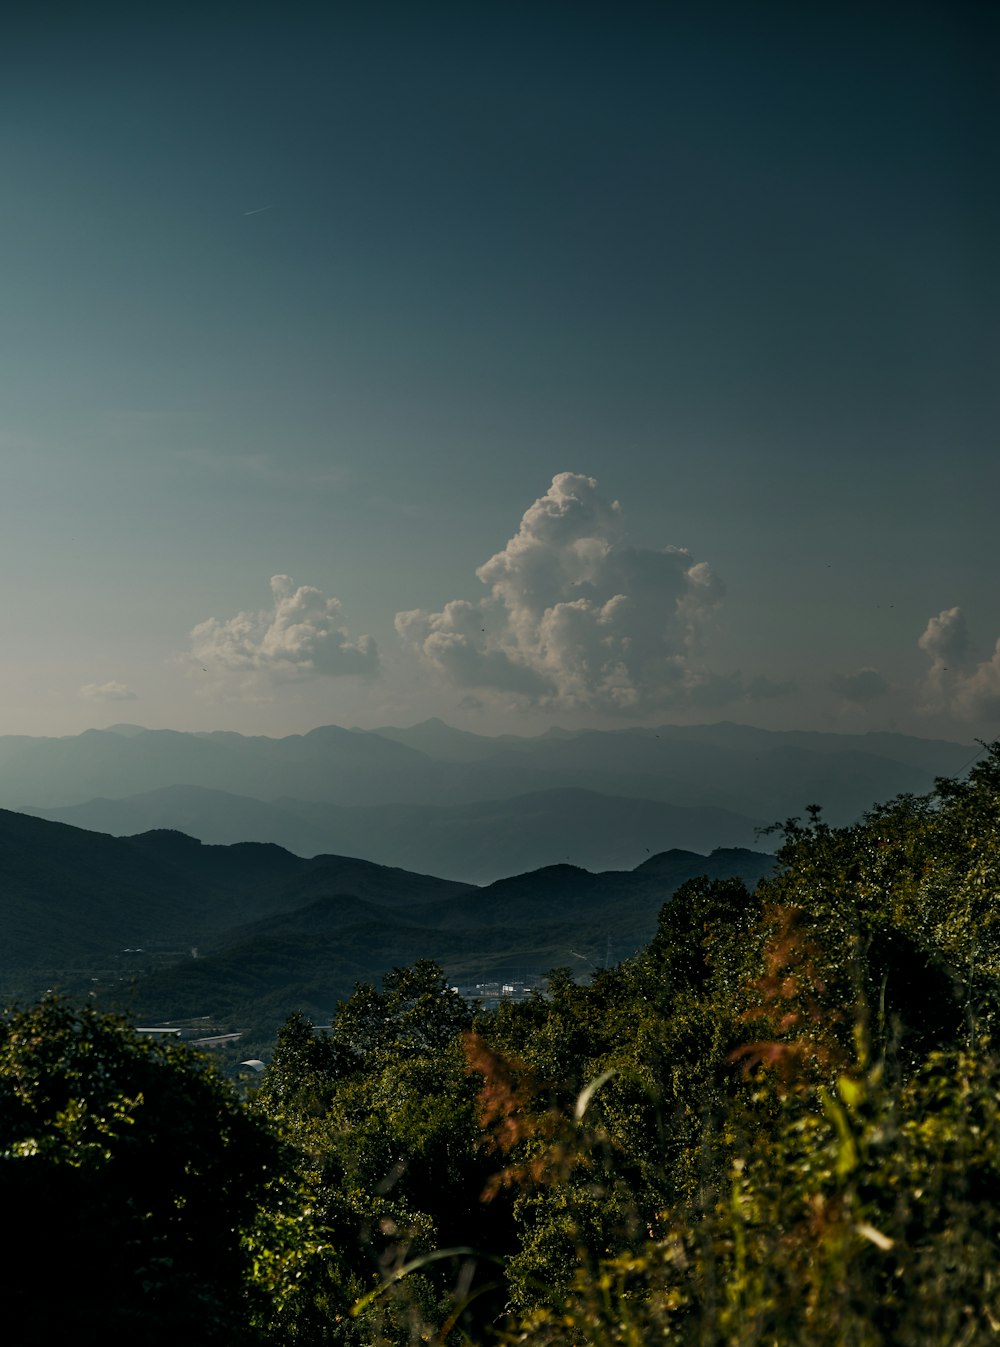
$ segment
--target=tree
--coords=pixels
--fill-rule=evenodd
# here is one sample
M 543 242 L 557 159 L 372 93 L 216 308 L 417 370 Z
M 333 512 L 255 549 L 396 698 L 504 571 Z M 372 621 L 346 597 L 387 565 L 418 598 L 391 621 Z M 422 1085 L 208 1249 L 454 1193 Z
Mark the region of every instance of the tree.
M 460 1035 L 471 1024 L 471 1012 L 461 997 L 449 988 L 438 965 L 425 961 L 386 973 L 380 990 L 363 983 L 338 1009 L 331 1032 L 316 1034 L 302 1015 L 290 1017 L 255 1101 L 297 1154 L 298 1189 L 287 1186 L 265 1242 L 276 1253 L 265 1256 L 272 1317 L 268 1327 L 273 1340 L 313 1347 L 334 1343 L 407 1340 L 444 1323 L 463 1320 L 466 1301 L 495 1314 L 500 1306 L 487 1300 L 487 1276 L 465 1254 L 441 1255 L 459 1245 L 491 1250 L 510 1237 L 504 1208 L 483 1206 L 478 1199 L 496 1164 L 482 1144 L 475 1111 L 476 1084 L 466 1073 Z M 416 1262 L 422 1269 L 395 1286 L 399 1270 Z M 350 1312 L 359 1301 L 366 1307 L 359 1316 Z
M 241 1234 L 255 1218 L 258 1199 L 279 1154 L 272 1138 L 203 1059 L 177 1045 L 167 1046 L 141 1037 L 118 1019 L 48 997 L 33 1009 L 10 1013 L 0 1024 L 0 1201 L 9 1238 L 2 1268 L 5 1340 L 20 1345 L 142 1343 L 146 1346 L 251 1342 Z

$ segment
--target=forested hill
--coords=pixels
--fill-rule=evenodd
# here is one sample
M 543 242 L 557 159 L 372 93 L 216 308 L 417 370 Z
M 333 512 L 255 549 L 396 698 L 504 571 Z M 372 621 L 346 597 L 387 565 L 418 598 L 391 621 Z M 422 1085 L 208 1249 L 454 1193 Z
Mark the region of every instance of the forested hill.
M 554 967 L 569 966 L 583 979 L 608 963 L 627 958 L 652 937 L 660 909 L 680 886 L 696 875 L 721 880 L 736 878 L 752 887 L 773 868 L 773 857 L 756 852 L 723 849 L 707 856 L 681 851 L 665 853 L 631 872 L 590 873 L 572 866 L 550 867 L 465 892 L 392 907 L 359 901 L 360 892 L 331 888 L 327 896 L 230 931 L 213 941 L 198 960 L 185 960 L 148 976 L 137 988 L 133 1008 L 148 1017 L 210 1014 L 219 1021 L 266 1036 L 294 1009 L 324 1020 L 359 981 L 376 981 L 387 969 L 425 959 L 441 965 L 450 983 L 469 987 L 490 982 L 539 979 Z
M 355 859 L 327 856 L 305 860 L 270 844 L 246 843 L 224 847 L 208 846 L 177 832 L 156 831 L 129 838 L 114 838 L 0 809 L 0 918 L 4 932 L 2 964 L 5 968 L 52 967 L 108 955 L 126 945 L 154 946 L 169 941 L 186 949 L 245 922 L 298 907 L 332 891 L 353 892 L 393 906 L 463 894 L 470 886 L 395 870 Z
M 752 883 L 771 868 L 770 856 L 736 849 L 706 855 L 672 851 L 632 871 L 596 873 L 561 865 L 505 880 L 484 889 L 343 856 L 323 855 L 306 860 L 270 844 L 205 845 L 177 831 L 157 830 L 129 838 L 115 838 L 0 810 L 0 916 L 5 934 L 0 983 L 5 999 L 30 997 L 51 986 L 82 987 L 121 1003 L 122 988 L 130 988 L 129 1008 L 158 1017 L 211 1014 L 241 1028 L 265 1022 L 272 1027 L 296 1008 L 327 1016 L 358 979 L 375 978 L 394 965 L 425 957 L 439 960 L 456 980 L 541 974 L 554 965 L 576 961 L 582 970 L 628 954 L 649 938 L 661 903 L 692 874 L 739 875 Z

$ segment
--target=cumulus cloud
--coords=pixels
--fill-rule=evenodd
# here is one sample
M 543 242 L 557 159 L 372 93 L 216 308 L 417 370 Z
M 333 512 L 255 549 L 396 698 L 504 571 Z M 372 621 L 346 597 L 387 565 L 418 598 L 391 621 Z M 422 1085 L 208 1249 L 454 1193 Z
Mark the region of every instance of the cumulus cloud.
M 341 603 L 312 586 L 296 586 L 290 577 L 278 574 L 270 580 L 273 602 L 269 608 L 254 612 L 241 612 L 228 619 L 209 618 L 191 630 L 190 660 L 208 672 L 220 675 L 243 675 L 246 691 L 266 683 L 275 684 L 323 676 L 372 676 L 378 669 L 378 651 L 370 635 L 352 639 L 341 624 Z
M 1000 639 L 998 639 L 990 658 L 979 663 L 961 681 L 956 701 L 957 710 L 968 719 L 980 719 L 988 721 L 1000 721 Z
M 834 691 L 846 701 L 860 705 L 877 699 L 888 692 L 889 684 L 883 675 L 875 668 L 865 667 L 854 673 L 834 676 L 831 685 Z
M 98 701 L 126 701 L 137 700 L 137 694 L 125 684 L 114 679 L 101 684 L 89 683 L 81 687 L 78 694 L 81 698 Z
M 955 606 L 931 618 L 917 645 L 932 659 L 926 680 L 925 689 L 931 709 L 944 710 L 968 720 L 1000 720 L 1000 639 L 988 659 L 977 661 L 963 611 Z
M 969 659 L 971 652 L 971 643 L 964 615 L 959 606 L 944 610 L 930 619 L 926 628 L 918 640 L 919 647 L 932 658 L 931 675 L 957 668 Z
M 536 705 L 639 713 L 674 703 L 712 699 L 724 684 L 726 701 L 759 694 L 739 677 L 721 680 L 703 667 L 700 657 L 702 630 L 725 594 L 722 582 L 707 563 L 696 561 L 685 548 L 644 549 L 626 544 L 621 504 L 602 495 L 594 478 L 567 472 L 555 476 L 549 489 L 525 513 L 513 538 L 475 572 L 488 591 L 479 601 L 452 600 L 438 612 L 415 610 L 396 614 L 396 628 L 405 646 L 416 651 L 439 676 L 462 690 L 510 695 Z

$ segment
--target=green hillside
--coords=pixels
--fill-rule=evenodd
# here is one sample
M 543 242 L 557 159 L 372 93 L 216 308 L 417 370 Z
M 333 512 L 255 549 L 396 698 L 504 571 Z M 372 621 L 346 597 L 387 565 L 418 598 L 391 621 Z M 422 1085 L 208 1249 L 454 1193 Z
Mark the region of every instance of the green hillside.
M 1000 1323 L 1000 1051 L 1000 745 L 962 781 L 943 778 L 930 796 L 897 798 L 849 828 L 830 828 L 816 809 L 785 823 L 775 869 L 752 887 L 738 876 L 739 854 L 717 857 L 720 875 L 686 877 L 659 908 L 648 941 L 629 958 L 581 978 L 556 967 L 536 994 L 473 1007 L 422 950 L 457 958 L 467 939 L 487 962 L 516 928 L 500 922 L 505 903 L 537 940 L 584 942 L 607 909 L 607 884 L 639 903 L 698 864 L 690 854 L 658 856 L 627 875 L 591 875 L 568 866 L 392 909 L 376 898 L 334 892 L 221 937 L 215 954 L 184 968 L 193 996 L 243 996 L 275 1015 L 290 990 L 307 1004 L 369 966 L 378 930 L 382 959 L 406 948 L 409 961 L 359 983 L 320 1032 L 299 1012 L 284 1022 L 270 1064 L 239 1101 L 202 1059 L 139 1038 L 123 1024 L 52 1001 L 0 1020 L 0 1184 L 19 1227 L 41 1242 L 57 1209 L 56 1247 L 74 1292 L 38 1309 L 44 1340 L 99 1341 L 95 1325 L 134 1323 L 146 1338 L 343 1347 L 402 1347 L 415 1341 L 483 1347 L 637 1347 L 660 1342 L 677 1347 L 989 1347 Z M 16 1342 L 36 1343 L 28 1270 L 35 1250 L 18 1244 L 9 1295 Z M 190 870 L 198 848 L 155 836 L 146 851 L 185 849 Z M 202 1334 L 199 1306 L 213 1316 Z
M 0 913 L 4 934 L 0 965 L 0 989 L 7 998 L 37 995 L 49 986 L 78 985 L 100 971 L 106 979 L 172 959 L 190 958 L 191 950 L 246 922 L 303 905 L 323 894 L 346 890 L 390 904 L 405 905 L 466 892 L 465 885 L 394 870 L 350 858 L 322 857 L 307 861 L 268 844 L 209 847 L 176 832 L 158 831 L 127 839 L 114 838 L 8 811 L 0 811 Z M 123 964 L 122 951 L 133 951 Z
M 432 882 L 407 875 L 407 903 L 399 903 L 400 886 L 387 902 L 384 882 L 393 872 L 319 860 L 287 893 L 301 898 L 304 905 L 230 930 L 207 945 L 197 960 L 188 959 L 144 977 L 124 1004 L 145 1019 L 204 1016 L 256 1039 L 270 1035 L 292 1011 L 303 1011 L 325 1022 L 358 981 L 373 981 L 394 966 L 425 958 L 441 966 L 450 983 L 466 986 L 482 982 L 542 977 L 552 967 L 569 964 L 582 976 L 605 963 L 609 947 L 616 960 L 629 956 L 652 936 L 660 908 L 680 885 L 696 874 L 719 879 L 737 876 L 752 885 L 773 867 L 773 857 L 751 852 L 719 852 L 707 857 L 679 851 L 653 858 L 636 871 L 592 874 L 571 866 L 556 866 L 444 897 L 431 896 Z M 305 901 L 327 879 L 323 898 Z

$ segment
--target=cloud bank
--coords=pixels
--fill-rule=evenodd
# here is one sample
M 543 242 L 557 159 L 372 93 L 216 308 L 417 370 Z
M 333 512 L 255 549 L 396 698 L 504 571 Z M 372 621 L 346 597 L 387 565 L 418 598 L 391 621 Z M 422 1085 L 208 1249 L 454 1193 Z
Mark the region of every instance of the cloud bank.
M 415 610 L 396 614 L 396 628 L 403 642 L 446 682 L 470 693 L 505 695 L 535 706 L 637 713 L 683 703 L 718 704 L 741 697 L 770 695 L 778 689 L 760 679 L 746 684 L 739 675 L 720 677 L 704 668 L 700 655 L 703 629 L 725 594 L 723 583 L 706 562 L 697 562 L 685 548 L 644 549 L 625 544 L 622 506 L 602 495 L 594 478 L 567 472 L 554 477 L 550 489 L 526 511 L 513 538 L 475 572 L 489 592 L 478 601 L 451 600 L 438 612 Z
M 930 709 L 947 712 L 967 720 L 1000 721 L 1000 639 L 989 659 L 977 661 L 964 614 L 958 606 L 943 611 L 930 619 L 917 644 L 932 659 L 924 689 Z
M 82 686 L 77 694 L 83 699 L 98 701 L 126 701 L 137 700 L 137 694 L 124 683 L 115 680 L 111 680 L 102 684 L 89 683 Z
M 225 620 L 210 618 L 196 626 L 191 633 L 190 662 L 207 672 L 223 676 L 243 675 L 245 687 L 280 684 L 317 677 L 373 676 L 378 670 L 378 652 L 374 640 L 367 635 L 352 639 L 341 624 L 341 603 L 312 586 L 296 586 L 290 576 L 276 575 L 270 581 L 273 599 L 272 607 L 255 612 L 241 612 Z

